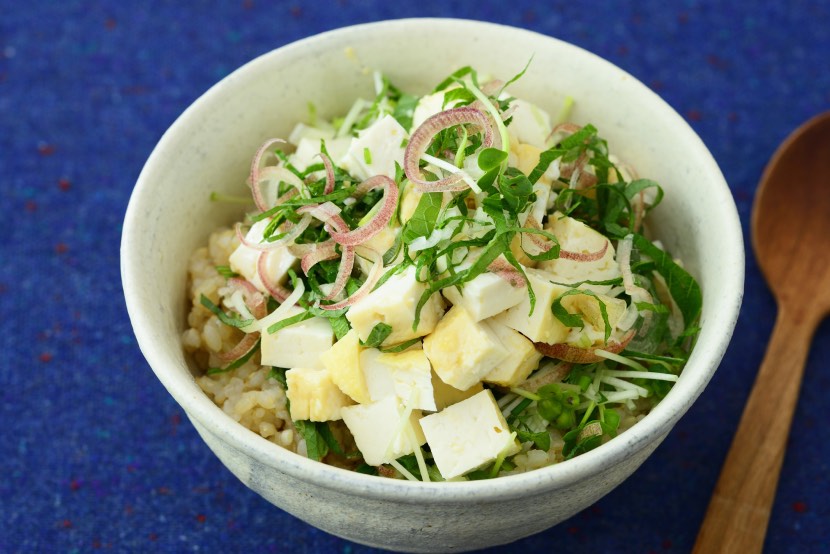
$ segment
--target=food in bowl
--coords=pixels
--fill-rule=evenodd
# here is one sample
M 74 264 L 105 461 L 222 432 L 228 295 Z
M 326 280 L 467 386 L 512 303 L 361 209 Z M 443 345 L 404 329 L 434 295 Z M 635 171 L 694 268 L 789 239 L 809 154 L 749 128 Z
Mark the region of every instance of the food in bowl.
M 254 156 L 248 182 L 256 209 L 233 229 L 220 229 L 193 256 L 190 267 L 191 310 L 182 342 L 205 373 L 198 384 L 226 413 L 265 438 L 308 457 L 366 473 L 424 481 L 482 479 L 526 471 L 574 457 L 614 437 L 648 413 L 677 379 L 690 350 L 701 306 L 701 289 L 679 262 L 645 236 L 646 215 L 662 200 L 662 188 L 613 156 L 593 125 L 577 126 L 567 121 L 568 104 L 555 119 L 537 106 L 508 94 L 511 83 L 482 78 L 466 66 L 420 97 L 404 93 L 375 73 L 376 97 L 371 101 L 359 99 L 344 116 L 327 122 L 311 111 L 285 141 L 269 139 Z

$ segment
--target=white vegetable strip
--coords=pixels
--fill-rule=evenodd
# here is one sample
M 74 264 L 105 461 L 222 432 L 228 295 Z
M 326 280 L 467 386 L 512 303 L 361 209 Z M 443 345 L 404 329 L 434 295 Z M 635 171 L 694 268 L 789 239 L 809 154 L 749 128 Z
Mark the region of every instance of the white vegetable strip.
M 405 477 L 411 481 L 421 482 L 417 478 L 396 460 L 391 460 L 389 463 L 398 471 Z
M 416 252 L 432 248 L 442 241 L 451 238 L 457 224 L 452 223 L 440 229 L 436 228 L 432 232 L 428 237 L 420 236 L 413 240 L 409 245 L 408 251 L 412 252 Z
M 635 361 L 623 356 L 601 349 L 595 349 L 594 354 L 600 357 L 615 361 L 619 363 L 636 369 L 644 372 L 648 371 L 646 367 Z
M 229 297 L 225 297 L 224 302 L 227 306 L 232 308 L 238 312 L 243 319 L 256 319 L 255 317 L 248 308 L 243 297 L 243 294 L 241 290 L 235 290 Z
M 422 154 L 421 159 L 451 174 L 460 175 L 462 180 L 477 194 L 480 194 L 482 191 L 475 180 L 463 170 L 452 164 L 428 154 Z
M 622 391 L 617 391 L 605 392 L 604 395 L 607 402 L 612 403 L 621 403 L 639 398 L 640 396 L 637 391 L 631 390 L 624 390 Z
M 610 385 L 622 390 L 632 390 L 638 392 L 639 396 L 646 397 L 649 395 L 649 391 L 643 387 L 616 377 L 604 376 L 601 380 L 602 382 Z
M 620 269 L 626 293 L 635 301 L 652 303 L 653 300 L 649 292 L 635 284 L 631 267 L 631 254 L 633 246 L 633 235 L 629 234 L 620 242 L 617 252 L 617 259 Z
M 346 137 L 350 132 L 356 121 L 359 114 L 368 104 L 365 100 L 359 98 L 355 102 L 345 117 L 341 125 L 336 134 L 337 139 L 338 138 Z
M 627 378 L 648 379 L 677 382 L 678 376 L 674 374 L 666 373 L 643 371 L 608 370 L 605 370 L 604 374 L 612 377 Z
M 408 440 L 413 451 L 422 477 L 422 481 L 427 482 L 431 481 L 421 447 L 418 443 L 414 430 L 410 424 L 405 429 L 407 440 Z
M 510 414 L 521 402 L 525 400 L 525 398 L 521 396 L 517 396 L 515 399 L 504 408 L 502 410 L 503 415 L 507 418 Z
M 518 395 L 512 392 L 506 394 L 497 400 L 497 404 L 502 411 L 505 406 L 509 403 L 513 401 Z

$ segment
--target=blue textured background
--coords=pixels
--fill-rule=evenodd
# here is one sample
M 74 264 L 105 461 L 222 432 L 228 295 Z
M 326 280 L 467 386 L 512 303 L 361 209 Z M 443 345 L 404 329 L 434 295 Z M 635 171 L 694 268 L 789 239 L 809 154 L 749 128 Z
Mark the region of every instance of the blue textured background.
M 236 552 L 373 552 L 318 531 L 279 511 L 241 485 L 210 453 L 147 366 L 135 343 L 121 295 L 118 252 L 121 223 L 132 186 L 155 143 L 177 115 L 209 86 L 255 56 L 300 38 L 340 26 L 379 19 L 426 15 L 484 19 L 524 27 L 570 41 L 611 60 L 657 91 L 696 129 L 717 159 L 734 193 L 746 231 L 757 180 L 778 142 L 805 119 L 830 107 L 830 5 L 826 2 L 683 1 L 643 0 L 632 2 L 422 0 L 406 3 L 359 0 L 323 0 L 312 3 L 245 0 L 211 2 L 5 1 L 0 10 L 0 217 L 0 309 L 3 331 L 0 335 L 0 552 L 183 551 Z M 686 552 L 690 549 L 773 324 L 775 307 L 749 251 L 746 297 L 734 341 L 709 388 L 649 461 L 628 481 L 592 507 L 556 528 L 494 552 Z M 830 327 L 826 323 L 816 335 L 767 539 L 767 552 L 830 552 L 830 486 L 827 481 L 830 429 L 822 417 L 830 387 Z

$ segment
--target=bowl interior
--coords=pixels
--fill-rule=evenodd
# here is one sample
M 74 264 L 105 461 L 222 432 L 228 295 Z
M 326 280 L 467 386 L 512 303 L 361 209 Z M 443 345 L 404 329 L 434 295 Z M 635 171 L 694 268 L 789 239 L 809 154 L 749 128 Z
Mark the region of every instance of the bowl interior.
M 509 88 L 512 93 L 557 114 L 567 96 L 574 98 L 573 121 L 594 124 L 616 155 L 665 188 L 664 202 L 653 214 L 653 231 L 699 280 L 704 292 L 701 336 L 685 372 L 669 396 L 645 420 L 615 440 L 570 462 L 531 472 L 551 481 L 587 474 L 626 456 L 626 450 L 665 434 L 700 393 L 722 357 L 737 317 L 743 285 L 743 242 L 734 203 L 715 161 L 697 136 L 676 112 L 632 76 L 591 54 L 564 42 L 526 31 L 479 22 L 422 19 L 394 21 L 348 28 L 303 40 L 260 57 L 228 76 L 195 102 L 167 131 L 150 157 L 136 185 L 126 217 L 122 241 L 122 276 L 129 312 L 141 348 L 158 377 L 191 417 L 261 457 L 308 478 L 340 472 L 282 450 L 251 433 L 244 433 L 205 396 L 194 381 L 180 343 L 187 309 L 185 290 L 187 259 L 217 226 L 229 224 L 242 216 L 238 206 L 209 201 L 210 192 L 243 195 L 252 152 L 267 138 L 286 137 L 295 123 L 306 119 L 310 102 L 324 118 L 344 113 L 357 97 L 373 97 L 372 70 L 380 70 L 403 90 L 424 93 L 457 68 L 470 64 L 482 73 L 506 79 L 518 73 L 533 56 L 526 74 Z M 493 490 L 493 484 L 459 483 Z M 352 482 L 367 483 L 365 476 L 354 476 Z M 528 483 L 541 477 L 516 476 Z M 382 486 L 407 488 L 407 482 Z

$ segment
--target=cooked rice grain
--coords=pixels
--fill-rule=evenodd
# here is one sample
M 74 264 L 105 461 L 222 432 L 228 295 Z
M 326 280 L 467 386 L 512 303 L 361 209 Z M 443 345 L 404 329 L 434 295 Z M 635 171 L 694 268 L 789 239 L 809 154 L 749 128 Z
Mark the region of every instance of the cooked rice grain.
M 197 382 L 206 394 L 229 416 L 250 430 L 278 445 L 296 451 L 295 435 L 288 411 L 285 392 L 276 380 L 269 377 L 271 368 L 259 365 L 259 354 L 237 369 L 226 373 L 206 374 L 197 378 Z M 188 318 L 189 328 L 183 333 L 182 340 L 185 349 L 192 357 L 199 369 L 205 372 L 210 369 L 224 366 L 217 354 L 230 350 L 242 337 L 242 333 L 224 324 L 200 303 L 200 298 L 203 294 L 217 305 L 221 300 L 219 291 L 225 284 L 225 279 L 216 271 L 216 266 L 226 266 L 230 255 L 239 244 L 234 231 L 223 228 L 210 235 L 208 246 L 197 249 L 192 255 L 189 265 L 189 293 L 192 303 Z

